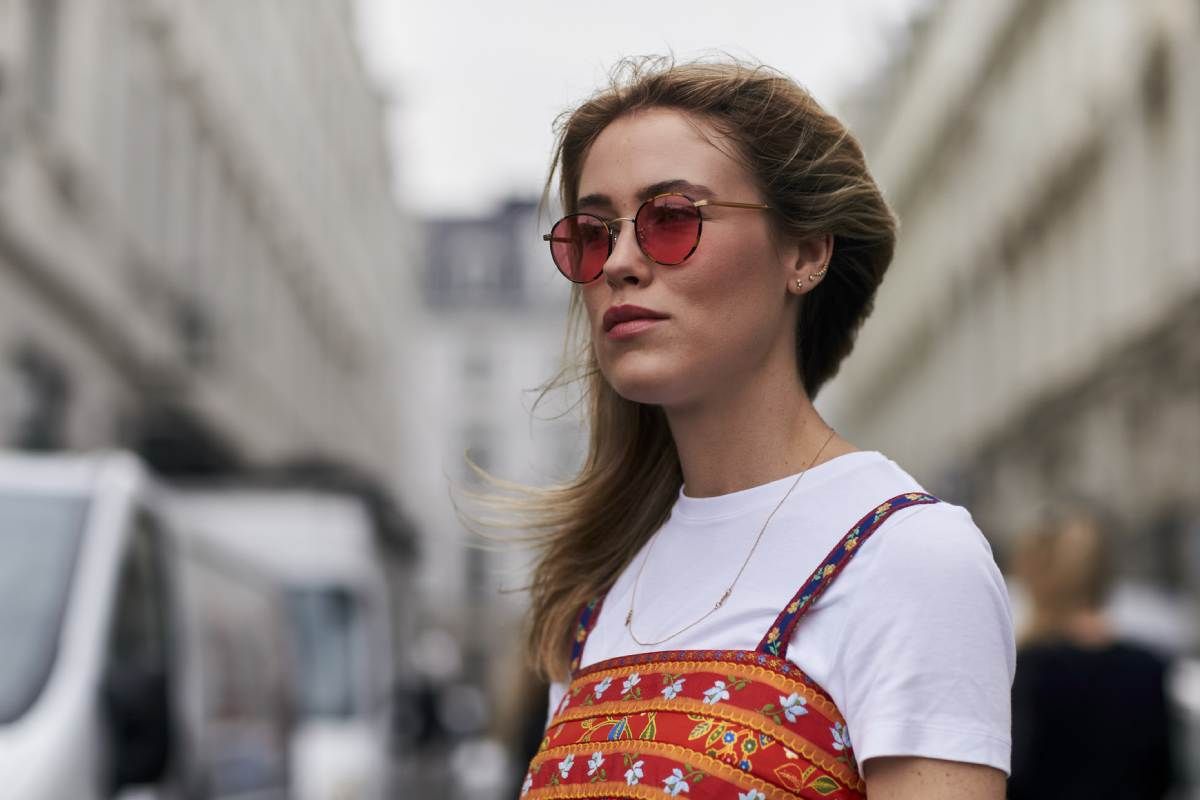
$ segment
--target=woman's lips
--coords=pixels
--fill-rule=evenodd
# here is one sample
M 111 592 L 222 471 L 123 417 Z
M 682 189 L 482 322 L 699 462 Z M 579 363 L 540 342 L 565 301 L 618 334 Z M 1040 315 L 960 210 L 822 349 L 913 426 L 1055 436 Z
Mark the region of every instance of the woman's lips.
M 662 318 L 640 318 L 616 324 L 606 332 L 607 339 L 620 340 L 632 338 L 664 321 Z
M 652 327 L 665 319 L 667 315 L 653 310 L 630 304 L 619 304 L 611 307 L 605 312 L 602 322 L 602 327 L 607 337 L 615 340 L 626 339 L 637 335 Z

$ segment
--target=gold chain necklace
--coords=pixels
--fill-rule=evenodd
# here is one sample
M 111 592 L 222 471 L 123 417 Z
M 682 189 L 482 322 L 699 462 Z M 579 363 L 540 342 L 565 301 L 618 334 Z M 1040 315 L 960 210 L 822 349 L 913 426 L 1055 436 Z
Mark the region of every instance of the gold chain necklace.
M 630 603 L 625 623 L 631 637 L 637 644 L 644 646 L 656 646 L 678 636 L 702 622 L 722 607 L 732 593 L 762 538 L 769 523 L 809 469 L 815 464 L 836 432 L 831 428 L 828 436 L 809 464 L 799 474 L 763 523 L 750 550 L 730 585 L 726 589 L 714 606 L 697 619 L 675 632 L 659 640 L 644 641 L 637 636 L 632 628 L 637 590 L 643 572 L 651 554 L 657 535 L 651 542 L 638 570 L 631 593 Z

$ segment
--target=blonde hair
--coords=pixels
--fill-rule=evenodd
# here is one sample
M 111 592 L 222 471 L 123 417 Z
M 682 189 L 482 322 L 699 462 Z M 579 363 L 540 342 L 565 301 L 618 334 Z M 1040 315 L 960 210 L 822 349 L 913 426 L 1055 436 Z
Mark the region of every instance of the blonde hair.
M 677 64 L 670 58 L 646 57 L 623 60 L 612 72 L 610 85 L 556 120 L 558 140 L 543 196 L 544 207 L 557 171 L 563 209 L 574 211 L 583 163 L 592 143 L 606 126 L 623 115 L 644 108 L 675 108 L 704 122 L 735 145 L 736 156 L 754 178 L 773 217 L 773 232 L 782 237 L 801 239 L 832 233 L 835 241 L 829 271 L 819 290 L 802 295 L 796 335 L 798 364 L 804 390 L 813 398 L 848 354 L 894 251 L 896 221 L 866 167 L 860 146 L 844 126 L 789 77 L 766 67 L 728 59 Z M 578 288 L 570 299 L 568 345 L 563 368 L 542 392 L 581 380 L 589 432 L 587 455 L 577 476 L 563 484 L 541 490 L 493 480 L 518 496 L 496 501 L 491 506 L 518 513 L 541 554 L 532 576 L 528 642 L 531 657 L 541 673 L 552 680 L 566 678 L 576 615 L 585 603 L 607 591 L 619 573 L 667 517 L 682 484 L 680 464 L 663 409 L 622 399 L 607 383 L 595 363 Z
M 1028 622 L 1018 636 L 1021 645 L 1054 638 L 1063 634 L 1072 618 L 1080 612 L 1098 611 L 1104 606 L 1114 578 L 1111 533 L 1113 526 L 1107 514 L 1091 503 L 1069 501 L 1045 510 L 1037 524 L 1023 532 L 1014 544 L 1013 571 L 1028 591 L 1032 607 Z

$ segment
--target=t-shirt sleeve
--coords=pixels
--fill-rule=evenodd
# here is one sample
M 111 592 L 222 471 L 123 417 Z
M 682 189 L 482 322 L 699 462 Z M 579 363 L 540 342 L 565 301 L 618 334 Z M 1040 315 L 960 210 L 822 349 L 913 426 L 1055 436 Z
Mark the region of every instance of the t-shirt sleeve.
M 1008 593 L 987 541 L 964 509 L 946 504 L 918 508 L 883 525 L 863 547 L 877 550 L 867 562 L 859 586 L 869 588 L 851 595 L 851 611 L 835 663 L 843 699 L 840 703 L 859 765 L 875 756 L 918 756 L 989 765 L 1009 773 L 1011 753 L 1011 690 L 1015 669 L 1015 649 Z

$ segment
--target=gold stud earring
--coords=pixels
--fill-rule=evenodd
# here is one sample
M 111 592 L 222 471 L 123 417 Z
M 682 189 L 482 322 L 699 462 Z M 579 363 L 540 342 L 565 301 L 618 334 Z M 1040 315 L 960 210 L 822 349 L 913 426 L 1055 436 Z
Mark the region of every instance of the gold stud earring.
M 822 267 L 823 268 L 809 277 L 810 282 L 814 282 L 825 275 L 829 267 L 828 263 Z
M 796 281 L 796 288 L 799 290 L 803 288 L 803 280 L 798 278 Z

